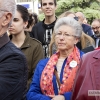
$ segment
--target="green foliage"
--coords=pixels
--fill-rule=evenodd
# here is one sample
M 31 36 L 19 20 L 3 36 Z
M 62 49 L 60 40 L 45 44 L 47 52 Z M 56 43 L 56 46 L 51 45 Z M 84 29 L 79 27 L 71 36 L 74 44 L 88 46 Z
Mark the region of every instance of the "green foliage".
M 83 12 L 86 17 L 91 24 L 91 21 L 96 18 L 100 18 L 100 0 L 57 0 L 57 6 L 56 15 L 58 16 L 64 12 L 67 11 L 78 12 L 79 11 Z M 40 13 L 39 18 L 41 21 L 44 17 L 43 14 L 41 15 Z
M 100 18 L 100 0 L 59 0 L 58 3 L 58 8 L 56 12 L 57 17 L 58 16 L 65 11 L 66 11 L 79 12 L 77 11 L 83 12 L 87 19 L 88 19 L 88 20 L 90 24 L 92 20 L 96 18 Z
M 98 2 L 95 1 L 90 4 L 90 8 L 93 9 L 100 10 L 100 4 L 99 6 Z
M 45 17 L 43 13 L 42 13 L 38 15 L 39 21 L 42 21 L 44 18 Z

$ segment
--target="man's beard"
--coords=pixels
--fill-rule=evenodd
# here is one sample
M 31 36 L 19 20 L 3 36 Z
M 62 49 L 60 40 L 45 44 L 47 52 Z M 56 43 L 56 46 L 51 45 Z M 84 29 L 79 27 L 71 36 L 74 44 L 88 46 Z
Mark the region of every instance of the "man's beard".
M 97 38 L 100 38 L 100 32 L 96 32 L 95 34 Z

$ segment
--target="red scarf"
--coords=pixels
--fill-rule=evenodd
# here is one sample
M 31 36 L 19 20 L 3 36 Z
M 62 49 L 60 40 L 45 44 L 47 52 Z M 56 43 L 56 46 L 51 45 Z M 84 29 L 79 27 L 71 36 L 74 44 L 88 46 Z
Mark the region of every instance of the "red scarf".
M 59 94 L 64 94 L 64 93 L 72 90 L 73 85 L 76 73 L 79 63 L 80 59 L 80 55 L 79 51 L 77 47 L 76 48 L 75 46 L 73 51 L 68 57 L 64 68 L 63 75 L 62 83 L 60 87 Z M 55 66 L 59 58 L 59 52 L 56 52 L 58 53 L 52 55 L 45 67 L 42 73 L 40 82 L 40 86 L 43 94 L 48 95 L 55 95 L 54 92 L 53 83 L 52 83 L 54 72 Z M 69 68 L 70 66 L 70 62 L 73 60 L 77 62 L 77 66 L 73 68 Z
M 94 50 L 96 50 L 100 49 L 100 47 L 99 47 Z

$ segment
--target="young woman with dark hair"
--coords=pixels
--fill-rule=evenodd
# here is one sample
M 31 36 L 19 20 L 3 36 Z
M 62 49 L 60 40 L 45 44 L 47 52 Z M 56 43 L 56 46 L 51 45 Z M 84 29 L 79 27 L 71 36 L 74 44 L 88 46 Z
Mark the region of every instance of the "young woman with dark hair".
M 17 7 L 14 18 L 10 27 L 9 26 L 9 31 L 11 35 L 10 37 L 13 44 L 14 43 L 18 48 L 22 49 L 21 50 L 25 55 L 27 59 L 28 65 L 28 76 L 27 87 L 28 89 L 31 81 L 31 79 L 35 69 L 36 65 L 40 59 L 42 59 L 44 55 L 43 52 L 42 46 L 40 42 L 39 41 L 35 39 L 30 37 L 29 33 L 25 31 L 25 29 L 26 27 L 31 25 L 31 23 L 27 21 L 29 21 L 29 14 L 27 8 L 25 8 L 25 7 L 21 5 L 17 5 Z

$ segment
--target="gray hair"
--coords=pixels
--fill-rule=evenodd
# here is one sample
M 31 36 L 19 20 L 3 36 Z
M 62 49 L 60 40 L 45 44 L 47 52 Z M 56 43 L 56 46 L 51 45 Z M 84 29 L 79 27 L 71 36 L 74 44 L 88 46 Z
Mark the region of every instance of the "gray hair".
M 15 12 L 16 8 L 16 5 L 15 0 L 1 0 L 3 1 L 0 0 L 1 1 L 0 8 L 2 11 L 7 11 L 11 13 L 12 13 L 12 19 L 10 23 L 8 24 L 10 25 L 14 17 Z
M 69 17 L 63 17 L 59 19 L 58 19 L 55 25 L 54 29 L 54 33 L 57 33 L 58 32 L 58 28 L 63 25 L 69 26 L 73 28 L 75 31 L 75 36 L 80 38 L 82 33 L 82 27 L 80 23 L 73 18 Z

